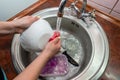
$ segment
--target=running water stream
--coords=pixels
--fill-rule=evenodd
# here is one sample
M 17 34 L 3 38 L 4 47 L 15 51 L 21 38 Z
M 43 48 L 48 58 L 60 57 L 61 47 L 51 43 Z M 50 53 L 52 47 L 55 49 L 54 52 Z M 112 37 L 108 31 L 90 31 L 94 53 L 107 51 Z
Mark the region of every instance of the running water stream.
M 60 31 L 61 21 L 62 21 L 62 17 L 57 17 L 56 29 L 56 31 Z

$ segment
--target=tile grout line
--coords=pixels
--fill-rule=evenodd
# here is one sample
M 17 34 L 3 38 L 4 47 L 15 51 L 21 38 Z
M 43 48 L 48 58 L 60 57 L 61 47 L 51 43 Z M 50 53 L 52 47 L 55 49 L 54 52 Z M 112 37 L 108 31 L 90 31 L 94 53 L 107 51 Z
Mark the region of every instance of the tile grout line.
M 109 14 L 111 14 L 111 13 L 119 1 L 120 0 L 117 0 L 113 7 L 110 11 Z
M 111 10 L 112 9 L 105 6 L 94 1 L 89 0 L 91 1 L 90 2 L 94 3 L 107 9 Z

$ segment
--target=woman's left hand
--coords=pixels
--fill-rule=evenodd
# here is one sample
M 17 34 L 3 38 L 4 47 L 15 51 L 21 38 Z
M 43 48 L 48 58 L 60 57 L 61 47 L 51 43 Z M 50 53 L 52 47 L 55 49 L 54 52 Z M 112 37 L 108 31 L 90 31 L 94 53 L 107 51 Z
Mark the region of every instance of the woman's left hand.
M 12 23 L 14 27 L 12 28 L 16 31 L 13 32 L 17 33 L 21 33 L 27 28 L 34 22 L 38 20 L 40 18 L 36 16 L 26 16 L 24 17 L 23 17 L 19 19 L 18 18 L 14 19 L 11 23 Z

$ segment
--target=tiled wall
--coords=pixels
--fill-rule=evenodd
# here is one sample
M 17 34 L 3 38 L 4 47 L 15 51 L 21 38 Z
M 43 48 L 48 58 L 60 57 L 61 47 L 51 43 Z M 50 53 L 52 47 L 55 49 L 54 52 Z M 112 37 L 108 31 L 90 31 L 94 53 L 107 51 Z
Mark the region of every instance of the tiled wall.
M 114 17 L 118 18 L 120 21 L 120 0 L 86 0 L 88 1 L 88 5 L 89 5 L 98 9 L 113 16 Z

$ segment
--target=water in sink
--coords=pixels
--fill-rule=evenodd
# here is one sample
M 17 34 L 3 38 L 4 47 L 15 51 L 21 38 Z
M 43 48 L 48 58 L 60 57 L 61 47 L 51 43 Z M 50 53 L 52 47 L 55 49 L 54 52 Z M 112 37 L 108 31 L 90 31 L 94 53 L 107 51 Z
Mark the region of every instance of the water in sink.
M 81 53 L 82 49 L 81 45 L 78 40 L 79 39 L 75 39 L 77 38 L 73 36 L 73 35 L 62 31 L 61 34 L 61 38 L 62 46 L 66 51 L 67 49 L 67 53 L 73 58 L 74 58 L 75 61 L 79 63 L 79 59 L 80 59 L 79 53 Z

